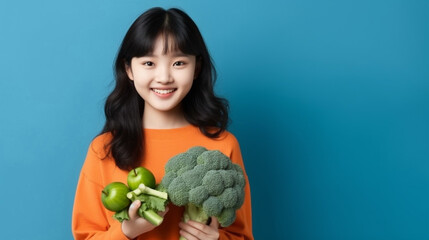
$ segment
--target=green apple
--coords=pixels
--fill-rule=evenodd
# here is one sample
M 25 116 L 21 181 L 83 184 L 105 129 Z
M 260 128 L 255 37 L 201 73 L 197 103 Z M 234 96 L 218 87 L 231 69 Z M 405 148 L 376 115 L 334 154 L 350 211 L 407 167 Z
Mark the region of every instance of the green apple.
M 147 169 L 143 167 L 137 167 L 129 172 L 127 179 L 127 181 L 128 185 L 131 190 L 134 190 L 138 188 L 140 184 L 144 184 L 146 186 L 151 188 L 155 188 L 156 183 L 154 175 Z
M 127 198 L 127 194 L 130 190 L 124 183 L 118 182 L 112 182 L 103 189 L 102 192 L 101 198 L 102 202 L 105 207 L 106 208 L 111 211 L 118 212 L 124 209 L 130 205 L 131 201 Z

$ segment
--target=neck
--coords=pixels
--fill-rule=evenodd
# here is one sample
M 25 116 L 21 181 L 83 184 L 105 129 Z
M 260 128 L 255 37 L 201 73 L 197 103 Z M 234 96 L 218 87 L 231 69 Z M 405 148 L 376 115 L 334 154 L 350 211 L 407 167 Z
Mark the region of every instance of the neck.
M 169 111 L 156 111 L 149 107 L 145 107 L 142 120 L 143 124 L 143 128 L 152 129 L 168 129 L 177 128 L 185 126 L 190 123 L 186 120 L 180 107 L 174 109 Z

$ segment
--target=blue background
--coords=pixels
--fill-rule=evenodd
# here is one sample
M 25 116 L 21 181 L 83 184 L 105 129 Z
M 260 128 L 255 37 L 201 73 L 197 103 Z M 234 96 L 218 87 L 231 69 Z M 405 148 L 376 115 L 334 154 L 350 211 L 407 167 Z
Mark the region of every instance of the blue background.
M 129 26 L 140 13 L 152 6 L 179 7 L 187 11 L 200 27 L 219 72 L 217 92 L 230 100 L 232 123 L 230 128 L 240 142 L 252 189 L 254 234 L 257 239 L 337 240 L 348 239 L 429 239 L 429 1 L 405 0 L 330 0 L 236 1 L 96 0 L 91 1 L 22 0 L 0 2 L 0 183 L 1 229 L 2 239 L 71 239 L 71 213 L 76 184 L 89 142 L 101 129 L 104 122 L 103 103 L 112 86 L 112 64 L 121 40 Z

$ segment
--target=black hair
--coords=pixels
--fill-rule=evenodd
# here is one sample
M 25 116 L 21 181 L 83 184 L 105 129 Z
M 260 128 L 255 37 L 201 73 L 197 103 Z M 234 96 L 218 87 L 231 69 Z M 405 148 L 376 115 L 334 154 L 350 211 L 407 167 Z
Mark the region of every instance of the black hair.
M 213 89 L 216 78 L 216 72 L 205 43 L 198 28 L 191 18 L 184 12 L 175 8 L 165 10 L 161 8 L 152 8 L 145 12 L 136 19 L 129 29 L 124 38 L 117 55 L 115 65 L 115 87 L 107 98 L 105 105 L 106 122 L 101 133 L 112 133 L 112 139 L 105 147 L 114 159 L 117 166 L 122 169 L 129 170 L 139 165 L 142 158 L 144 143 L 142 120 L 144 109 L 144 100 L 140 97 L 126 72 L 126 66 L 130 66 L 132 57 L 141 57 L 153 51 L 156 39 L 160 35 L 164 37 L 166 44 L 164 51 L 168 51 L 168 41 L 172 40 L 175 48 L 186 54 L 196 56 L 198 72 L 189 92 L 182 101 L 182 107 L 185 119 L 191 124 L 198 127 L 203 134 L 211 138 L 217 138 L 226 128 L 228 124 L 228 104 L 227 100 L 216 96 Z

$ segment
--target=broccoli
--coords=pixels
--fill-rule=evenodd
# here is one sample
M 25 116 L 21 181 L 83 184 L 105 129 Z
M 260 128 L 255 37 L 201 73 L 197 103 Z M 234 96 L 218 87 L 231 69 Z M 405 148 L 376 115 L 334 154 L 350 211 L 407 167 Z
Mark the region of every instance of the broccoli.
M 236 216 L 235 211 L 241 207 L 244 201 L 244 195 L 245 179 L 243 171 L 239 165 L 232 163 L 230 159 L 218 150 L 208 150 L 203 147 L 198 146 L 190 148 L 187 152 L 178 154 L 170 159 L 165 166 L 165 174 L 160 184 L 167 190 L 169 198 L 174 205 L 181 206 L 185 206 L 185 210 L 183 218 L 184 221 L 193 220 L 206 224 L 211 216 L 217 217 L 219 222 L 222 227 L 226 227 L 232 224 L 235 220 Z

